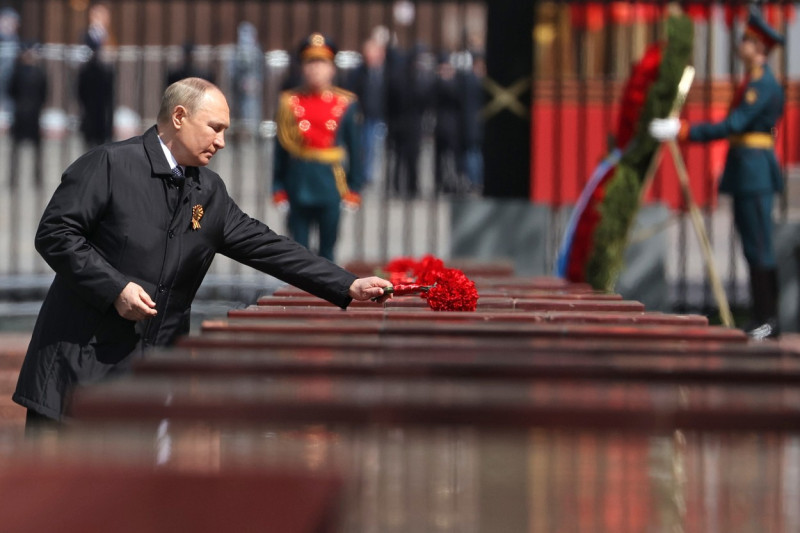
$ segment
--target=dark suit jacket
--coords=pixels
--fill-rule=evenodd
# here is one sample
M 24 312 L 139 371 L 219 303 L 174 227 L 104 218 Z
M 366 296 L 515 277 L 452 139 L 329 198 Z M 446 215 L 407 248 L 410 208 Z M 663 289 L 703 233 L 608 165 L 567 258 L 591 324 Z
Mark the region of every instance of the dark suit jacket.
M 228 194 L 220 177 L 207 168 L 188 168 L 182 199 L 174 210 L 168 204 L 166 179 L 172 174 L 153 127 L 140 137 L 98 147 L 77 160 L 66 171 L 41 220 L 36 237 L 36 248 L 57 274 L 43 304 L 13 397 L 15 401 L 51 418 L 63 417 L 66 394 L 73 385 L 93 382 L 127 370 L 135 354 L 141 354 L 148 347 L 171 344 L 179 334 L 188 332 L 191 302 L 216 253 L 220 253 L 346 308 L 350 301 L 349 288 L 356 276 L 321 258 L 242 212 Z M 136 323 L 121 318 L 112 304 L 129 281 L 139 283 L 157 303 L 158 316 Z M 193 207 L 202 206 L 204 213 L 198 230 L 191 227 Z

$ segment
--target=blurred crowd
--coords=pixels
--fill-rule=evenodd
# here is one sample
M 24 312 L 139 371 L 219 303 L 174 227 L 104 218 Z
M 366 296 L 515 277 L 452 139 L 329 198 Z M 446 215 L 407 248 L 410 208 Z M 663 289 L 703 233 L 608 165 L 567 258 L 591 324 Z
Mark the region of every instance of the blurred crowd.
M 364 115 L 363 142 L 367 175 L 375 176 L 380 147 L 385 145 L 387 156 L 387 186 L 397 194 L 413 197 L 419 193 L 418 169 L 422 140 L 431 135 L 434 141 L 436 190 L 440 192 L 479 192 L 482 187 L 482 125 L 481 112 L 484 97 L 481 78 L 485 75 L 485 63 L 482 53 L 469 51 L 433 53 L 420 44 L 405 51 L 394 45 L 388 31 L 379 26 L 363 44 L 362 61 L 358 68 L 347 71 L 341 82 L 342 86 L 355 92 L 362 106 Z
M 421 153 L 426 140 L 434 149 L 436 191 L 444 193 L 479 193 L 482 189 L 482 124 L 484 57 L 480 50 L 434 51 L 420 44 L 404 48 L 386 27 L 380 26 L 373 30 L 358 52 L 345 51 L 345 61 L 340 61 L 336 84 L 355 93 L 363 111 L 363 150 L 367 184 L 384 175 L 388 193 L 404 197 L 415 197 L 420 193 L 419 172 Z M 41 144 L 41 115 L 46 102 L 48 83 L 38 43 L 19 40 L 19 15 L 12 7 L 0 10 L 0 121 L 5 122 L 13 140 L 12 165 L 16 164 L 16 148 L 22 143 L 32 143 L 39 151 Z M 236 136 L 253 137 L 264 134 L 264 124 L 275 117 L 265 116 L 265 109 L 275 109 L 265 98 L 265 84 L 269 75 L 269 68 L 254 25 L 244 20 L 237 26 L 237 39 L 229 62 L 223 71 L 229 79 L 219 80 L 212 71 L 197 64 L 195 47 L 190 41 L 183 45 L 181 59 L 164 72 L 165 85 L 186 77 L 197 76 L 219 84 L 228 94 Z M 88 50 L 87 59 L 80 64 L 72 90 L 80 109 L 80 131 L 87 147 L 96 146 L 113 138 L 117 74 L 105 51 L 117 46 L 111 28 L 111 12 L 105 4 L 95 4 L 88 9 L 88 26 L 81 40 Z M 281 87 L 290 88 L 299 84 L 296 62 L 293 56 Z M 36 167 L 36 182 L 41 182 L 41 164 Z

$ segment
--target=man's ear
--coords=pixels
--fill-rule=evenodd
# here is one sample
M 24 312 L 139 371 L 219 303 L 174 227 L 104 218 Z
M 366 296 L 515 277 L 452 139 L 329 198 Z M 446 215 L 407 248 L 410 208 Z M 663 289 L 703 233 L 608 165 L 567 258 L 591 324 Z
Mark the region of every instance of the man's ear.
M 175 129 L 180 129 L 183 121 L 187 115 L 187 112 L 185 107 L 181 105 L 177 105 L 174 109 L 172 115 L 172 122 Z

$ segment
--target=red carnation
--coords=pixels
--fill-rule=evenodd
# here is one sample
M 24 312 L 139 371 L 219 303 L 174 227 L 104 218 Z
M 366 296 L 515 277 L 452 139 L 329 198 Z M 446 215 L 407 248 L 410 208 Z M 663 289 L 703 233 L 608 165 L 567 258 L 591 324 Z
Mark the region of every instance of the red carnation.
M 641 112 L 647 97 L 648 91 L 659 75 L 662 52 L 662 43 L 655 43 L 649 46 L 641 60 L 634 66 L 624 89 L 621 101 L 619 118 L 617 130 L 616 145 L 620 149 L 624 150 L 635 135 Z
M 435 284 L 424 295 L 427 299 L 429 307 L 433 310 L 438 311 L 475 311 L 477 306 L 478 294 L 474 283 L 459 269 L 441 269 L 433 274 Z
M 438 273 L 445 269 L 443 261 L 435 256 L 429 254 L 421 258 L 414 269 L 413 273 L 416 278 L 416 282 L 423 285 L 431 285 L 438 281 L 436 277 Z
M 410 257 L 399 257 L 391 260 L 384 268 L 385 271 L 391 273 L 400 273 L 407 274 L 413 271 L 416 267 L 418 263 L 416 260 Z

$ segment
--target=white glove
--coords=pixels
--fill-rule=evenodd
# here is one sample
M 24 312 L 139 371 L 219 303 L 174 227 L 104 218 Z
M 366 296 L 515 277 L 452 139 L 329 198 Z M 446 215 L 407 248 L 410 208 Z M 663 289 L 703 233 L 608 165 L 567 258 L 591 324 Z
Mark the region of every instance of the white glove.
M 351 213 L 355 213 L 359 210 L 360 206 L 357 204 L 350 202 L 345 201 L 341 201 L 340 204 L 340 209 L 346 212 Z
M 681 121 L 677 118 L 670 118 L 658 119 L 659 118 L 652 120 L 647 128 L 651 136 L 655 139 L 662 142 L 676 139 L 681 129 Z

